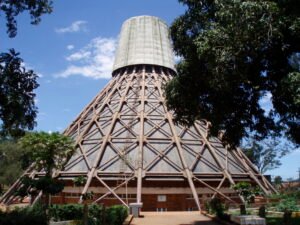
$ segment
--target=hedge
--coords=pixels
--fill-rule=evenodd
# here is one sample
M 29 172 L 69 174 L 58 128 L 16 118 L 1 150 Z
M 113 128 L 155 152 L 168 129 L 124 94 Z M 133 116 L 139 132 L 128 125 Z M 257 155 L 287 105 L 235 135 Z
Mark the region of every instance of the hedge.
M 47 225 L 45 212 L 42 206 L 38 204 L 32 207 L 18 208 L 12 211 L 5 213 L 0 211 L 0 224 L 3 225 Z M 93 204 L 88 206 L 88 219 L 89 225 L 122 225 L 128 214 L 127 208 L 121 205 L 111 206 L 113 207 L 104 208 L 99 205 Z M 67 204 L 65 205 L 54 205 L 50 206 L 49 211 L 49 215 L 51 219 L 55 221 L 72 220 L 77 220 L 77 224 L 82 224 L 84 206 L 79 204 Z

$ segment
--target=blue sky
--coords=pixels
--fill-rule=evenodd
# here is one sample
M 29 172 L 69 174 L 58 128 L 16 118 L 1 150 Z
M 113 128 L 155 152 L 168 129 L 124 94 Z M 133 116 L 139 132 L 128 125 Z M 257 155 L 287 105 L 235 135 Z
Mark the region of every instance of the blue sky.
M 7 37 L 4 19 L 0 16 L 0 52 L 6 51 L 10 48 L 14 48 L 20 52 L 27 68 L 31 68 L 40 75 L 39 82 L 40 86 L 36 92 L 37 96 L 36 101 L 39 111 L 36 130 L 53 131 L 63 131 L 100 90 L 106 85 L 110 78 L 115 49 L 122 23 L 127 19 L 133 16 L 144 15 L 158 16 L 169 24 L 178 16 L 184 12 L 184 7 L 175 0 L 113 0 L 109 1 L 91 0 L 80 0 L 64 1 L 54 0 L 53 14 L 43 16 L 41 23 L 37 26 L 30 25 L 29 17 L 26 13 L 18 17 L 18 36 L 12 39 Z M 269 173 L 273 175 L 281 175 L 285 178 L 298 176 L 297 171 L 300 166 L 300 149 L 282 159 L 283 166 Z M 267 100 L 271 96 L 265 96 Z

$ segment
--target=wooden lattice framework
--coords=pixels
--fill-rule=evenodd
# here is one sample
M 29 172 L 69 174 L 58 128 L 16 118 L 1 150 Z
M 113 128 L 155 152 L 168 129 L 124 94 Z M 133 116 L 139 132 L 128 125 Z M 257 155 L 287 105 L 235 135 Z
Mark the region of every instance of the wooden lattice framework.
M 264 176 L 260 174 L 256 168 L 243 153 L 240 149 L 230 150 L 224 146 L 219 138 L 208 136 L 209 124 L 206 120 L 196 121 L 192 127 L 184 127 L 174 123 L 172 112 L 168 111 L 165 104 L 163 85 L 171 79 L 176 74 L 173 70 L 159 66 L 151 65 L 135 65 L 119 69 L 113 73 L 113 78 L 107 85 L 78 116 L 76 120 L 65 130 L 64 134 L 69 136 L 76 142 L 76 152 L 68 162 L 63 170 L 57 172 L 58 179 L 65 180 L 73 179 L 79 175 L 88 178 L 80 194 L 85 195 L 93 182 L 107 190 L 93 201 L 99 202 L 107 196 L 112 195 L 127 207 L 129 205 L 116 191 L 125 186 L 130 182 L 134 182 L 136 186 L 136 203 L 142 203 L 143 184 L 147 179 L 166 180 L 186 180 L 196 205 L 200 211 L 199 193 L 195 187 L 201 185 L 213 191 L 212 199 L 217 195 L 227 201 L 237 202 L 229 196 L 221 191 L 222 187 L 232 185 L 239 181 L 249 181 L 259 186 L 265 194 L 269 194 L 276 191 Z M 0 203 L 9 204 L 15 200 L 14 192 L 19 188 L 21 184 L 19 179 L 0 200 Z M 42 172 L 33 171 L 29 168 L 24 174 L 32 177 L 43 176 Z M 111 180 L 118 181 L 112 184 Z

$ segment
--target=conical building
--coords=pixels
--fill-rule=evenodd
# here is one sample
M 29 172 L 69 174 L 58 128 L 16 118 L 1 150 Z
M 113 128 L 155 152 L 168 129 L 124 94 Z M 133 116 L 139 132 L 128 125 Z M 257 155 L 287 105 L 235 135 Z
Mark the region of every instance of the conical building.
M 229 187 L 239 181 L 247 181 L 257 185 L 266 193 L 271 193 L 275 191 L 266 178 L 259 173 L 255 167 L 239 149 L 228 150 L 217 137 L 208 136 L 209 123 L 205 120 L 197 121 L 190 128 L 175 124 L 172 113 L 166 109 L 163 87 L 176 73 L 174 66 L 173 54 L 168 33 L 168 26 L 159 18 L 148 16 L 138 16 L 125 21 L 122 27 L 111 80 L 108 84 L 87 106 L 64 132 L 76 142 L 76 153 L 68 162 L 63 170 L 58 172 L 59 179 L 65 180 L 66 186 L 62 193 L 56 196 L 52 196 L 52 202 L 63 203 L 80 201 L 80 196 L 87 193 L 94 192 L 94 197 L 92 201 L 109 205 L 116 204 L 143 203 L 143 210 L 163 211 L 186 210 L 200 210 L 202 204 L 207 200 L 213 197 L 218 196 L 228 202 L 234 204 L 240 202 L 239 196 Z M 82 188 L 75 187 L 73 183 L 74 177 L 84 176 L 87 180 Z M 12 199 L 9 192 L 2 198 L 2 202 L 9 203 Z M 18 185 L 9 190 L 11 194 Z

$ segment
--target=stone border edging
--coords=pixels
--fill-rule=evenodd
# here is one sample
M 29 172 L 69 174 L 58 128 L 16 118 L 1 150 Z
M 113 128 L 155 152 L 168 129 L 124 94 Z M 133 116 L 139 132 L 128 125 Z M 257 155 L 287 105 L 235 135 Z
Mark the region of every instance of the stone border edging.
M 130 216 L 129 214 L 123 223 L 123 225 L 130 225 L 131 221 L 132 223 L 133 215 L 130 214 Z
M 201 213 L 201 214 L 213 220 L 214 221 L 215 221 L 223 225 L 233 225 L 233 224 L 235 225 L 236 223 L 232 221 L 229 222 L 227 221 L 222 220 L 213 215 L 209 214 L 205 212 Z

